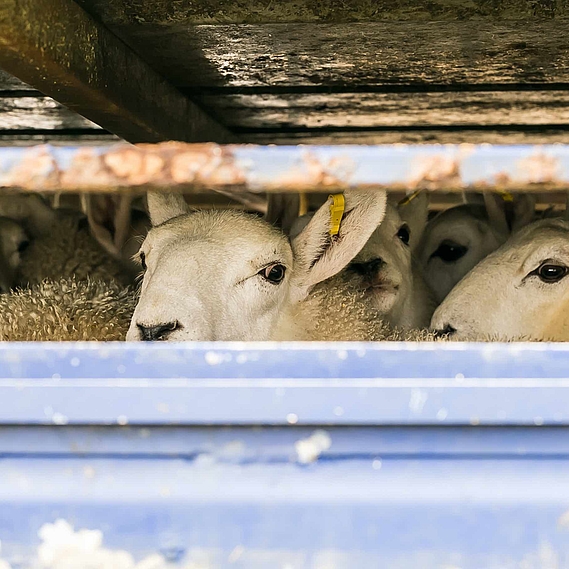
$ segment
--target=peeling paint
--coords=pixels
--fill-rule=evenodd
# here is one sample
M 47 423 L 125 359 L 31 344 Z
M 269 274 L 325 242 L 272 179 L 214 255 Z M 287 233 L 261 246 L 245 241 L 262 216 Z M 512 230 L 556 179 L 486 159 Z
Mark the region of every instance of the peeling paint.
M 569 145 L 539 145 L 511 146 L 471 145 L 312 146 L 309 150 L 301 146 L 262 147 L 251 145 L 219 145 L 211 143 L 191 144 L 170 142 L 153 145 L 149 144 L 133 145 L 121 144 L 105 147 L 62 147 L 0 148 L 0 187 L 36 191 L 116 191 L 120 188 L 140 192 L 150 189 L 175 188 L 186 191 L 244 189 L 254 192 L 267 191 L 280 192 L 306 190 L 327 192 L 352 187 L 410 190 L 421 188 L 432 190 L 458 191 L 466 189 L 495 188 L 516 190 L 557 189 L 569 187 Z

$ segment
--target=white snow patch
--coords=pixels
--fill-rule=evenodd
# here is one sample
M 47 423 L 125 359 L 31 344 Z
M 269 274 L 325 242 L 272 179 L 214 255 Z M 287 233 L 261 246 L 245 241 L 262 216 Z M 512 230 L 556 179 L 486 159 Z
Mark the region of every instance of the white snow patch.
M 411 392 L 409 403 L 409 408 L 412 412 L 416 413 L 420 413 L 423 409 L 426 402 L 428 398 L 428 394 L 420 389 L 414 388 Z
M 287 413 L 286 419 L 289 424 L 296 424 L 298 421 L 298 416 L 294 413 L 289 413 L 288 415 Z
M 122 550 L 113 550 L 103 547 L 103 533 L 99 530 L 81 529 L 77 531 L 65 520 L 60 519 L 53 523 L 44 524 L 40 529 L 38 534 L 42 542 L 38 549 L 38 560 L 41 567 L 45 569 L 70 569 L 74 568 L 91 569 L 166 569 L 173 567 L 161 554 L 151 554 L 137 563 L 129 552 Z M 11 569 L 9 565 L 4 562 L 0 562 L 0 569 Z
M 562 528 L 567 529 L 569 529 L 569 510 L 567 510 L 558 518 L 557 525 Z
M 223 363 L 224 359 L 223 355 L 217 352 L 209 351 L 205 353 L 205 360 L 207 364 L 211 366 L 218 365 L 222 363 Z
M 69 420 L 68 417 L 61 413 L 57 412 L 54 412 L 52 416 L 52 420 L 54 424 L 59 425 L 64 425 L 68 424 Z
M 332 443 L 330 435 L 324 430 L 319 429 L 313 432 L 308 438 L 298 440 L 295 444 L 295 448 L 299 463 L 306 464 L 316 461 L 322 453 L 330 448 Z

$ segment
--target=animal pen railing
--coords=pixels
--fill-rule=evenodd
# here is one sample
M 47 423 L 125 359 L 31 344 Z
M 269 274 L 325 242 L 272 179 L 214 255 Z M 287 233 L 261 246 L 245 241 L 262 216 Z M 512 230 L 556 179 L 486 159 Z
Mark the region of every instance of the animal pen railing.
M 569 347 L 565 344 L 531 343 L 320 343 L 0 344 L 0 557 L 14 569 L 69 562 L 79 567 L 85 558 L 106 567 L 138 567 L 348 568 L 361 567 L 462 567 L 565 567 L 569 562 L 569 438 Z M 569 148 L 565 146 L 508 146 L 265 147 L 168 144 L 138 147 L 1 149 L 0 184 L 6 188 L 41 191 L 67 190 L 141 192 L 150 188 L 237 191 L 338 191 L 355 186 L 401 190 L 541 190 L 569 188 Z

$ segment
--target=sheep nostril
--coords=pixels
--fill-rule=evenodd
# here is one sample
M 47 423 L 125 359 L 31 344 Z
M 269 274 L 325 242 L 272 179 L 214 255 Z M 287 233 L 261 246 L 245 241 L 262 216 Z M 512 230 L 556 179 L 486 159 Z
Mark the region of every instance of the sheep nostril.
M 444 328 L 437 330 L 434 331 L 434 335 L 436 338 L 449 337 L 453 335 L 457 331 L 454 327 L 449 324 L 447 324 Z
M 385 263 L 384 263 L 383 259 L 379 258 L 377 258 L 368 263 L 368 273 L 373 275 L 379 271 Z
M 158 341 L 165 340 L 170 333 L 180 328 L 180 324 L 176 321 L 168 323 L 151 326 L 146 326 L 142 324 L 137 324 L 137 326 L 140 331 L 142 341 Z

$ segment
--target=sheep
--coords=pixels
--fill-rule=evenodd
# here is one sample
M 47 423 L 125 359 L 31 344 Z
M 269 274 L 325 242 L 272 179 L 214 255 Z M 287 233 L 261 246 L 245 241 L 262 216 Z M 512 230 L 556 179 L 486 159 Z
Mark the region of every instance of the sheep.
M 512 233 L 531 222 L 534 217 L 534 199 L 528 194 L 513 195 L 511 203 L 498 194 L 484 193 L 484 203 L 468 203 L 450 208 L 438 214 L 427 225 L 416 251 L 417 257 L 424 270 L 425 279 L 434 293 L 437 303 L 441 303 L 450 291 L 475 265 L 505 242 Z M 512 212 L 507 211 L 509 202 L 512 206 Z
M 192 213 L 181 196 L 148 193 L 148 206 L 153 226 L 137 255 L 144 269 L 140 298 L 126 340 L 244 340 L 381 339 L 385 337 L 385 325 L 363 291 L 355 290 L 343 275 L 333 279 L 363 247 L 384 216 L 386 205 L 385 192 L 362 192 L 346 191 L 346 210 L 337 237 L 329 236 L 330 223 L 329 200 L 318 210 L 303 231 L 290 242 L 283 232 L 254 215 L 232 211 L 200 211 Z
M 22 254 L 18 279 L 21 284 L 37 284 L 46 279 L 55 280 L 60 278 L 73 276 L 80 280 L 88 278 L 110 282 L 116 282 L 126 285 L 132 281 L 132 277 L 122 263 L 108 255 L 91 236 L 87 225 L 82 222 L 82 218 L 72 212 L 63 213 L 59 212 L 48 236 L 43 236 L 32 240 L 26 251 Z
M 478 264 L 449 294 L 433 315 L 431 328 L 449 335 L 451 340 L 476 340 L 480 339 L 509 340 L 523 339 L 561 341 L 569 341 L 569 245 L 569 220 L 560 218 L 551 218 L 534 222 L 515 234 L 501 247 Z
M 18 272 L 20 267 L 22 254 L 29 245 L 30 241 L 27 234 L 20 224 L 6 217 L 0 217 L 0 293 L 6 293 L 13 287 L 16 282 Z
M 0 214 L 11 218 L 21 225 L 31 237 L 28 248 L 20 254 L 17 283 L 21 285 L 41 283 L 44 279 L 55 280 L 64 277 L 74 276 L 79 279 L 91 278 L 96 280 L 113 281 L 126 285 L 132 281 L 134 277 L 120 260 L 111 256 L 90 233 L 88 221 L 80 213 L 72 211 L 54 210 L 39 196 L 34 194 L 6 195 L 0 197 Z
M 414 258 L 413 251 L 421 240 L 421 236 L 426 224 L 428 209 L 428 196 L 425 192 L 417 193 L 397 204 L 388 202 L 384 219 L 376 229 L 362 249 L 346 267 L 341 280 L 350 283 L 350 288 L 368 296 L 366 303 L 370 305 L 375 319 L 379 317 L 394 329 L 403 330 L 419 329 L 428 327 L 436 305 L 433 293 L 425 281 L 422 269 Z M 307 214 L 297 219 L 292 225 L 291 234 L 293 238 L 306 226 L 311 216 Z M 339 280 L 338 276 L 327 288 Z
M 0 327 L 0 341 L 79 341 L 96 340 L 115 341 L 124 340 L 136 305 L 136 293 L 131 289 L 123 288 L 117 283 L 69 278 L 44 282 L 0 296 L 0 312 L 2 316 Z
M 383 320 L 392 327 L 402 330 L 426 328 L 436 307 L 434 296 L 424 278 L 422 269 L 414 258 L 413 251 L 420 239 L 427 217 L 427 195 L 424 193 L 412 201 L 404 201 L 397 206 L 388 204 L 385 218 L 362 249 L 345 269 L 352 286 L 360 290 L 365 290 L 374 309 L 379 311 Z

